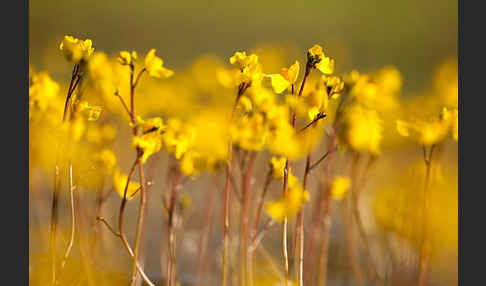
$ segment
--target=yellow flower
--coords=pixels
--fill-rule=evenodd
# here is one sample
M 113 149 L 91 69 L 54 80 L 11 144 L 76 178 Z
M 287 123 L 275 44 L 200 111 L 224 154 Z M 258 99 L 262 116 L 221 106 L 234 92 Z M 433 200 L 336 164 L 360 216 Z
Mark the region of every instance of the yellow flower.
M 124 197 L 125 191 L 126 186 L 128 178 L 128 175 L 122 173 L 117 169 L 116 169 L 113 175 L 113 185 L 115 190 L 120 196 L 122 198 Z M 140 189 L 140 184 L 131 180 L 130 179 L 126 193 L 126 198 L 127 200 L 131 200 L 135 197 L 135 193 Z
M 260 113 L 255 113 L 250 116 L 243 116 L 241 119 L 231 126 L 231 134 L 234 143 L 239 145 L 242 148 L 246 150 L 258 151 L 262 149 L 266 142 L 268 134 L 268 127 L 265 123 L 265 117 Z
M 258 61 L 258 56 L 254 54 L 247 56 L 246 52 L 236 52 L 230 59 L 230 63 L 233 65 L 237 65 L 240 71 L 237 75 L 236 83 L 239 85 L 243 83 L 250 85 L 260 85 L 263 76 L 261 64 Z
M 46 110 L 50 102 L 58 95 L 60 90 L 60 86 L 58 83 L 51 79 L 47 72 L 40 72 L 40 73 L 32 75 L 31 82 L 29 89 L 29 107 L 37 107 L 41 112 Z M 29 115 L 32 111 L 34 110 L 29 110 Z
M 142 122 L 141 127 L 142 125 L 142 133 L 145 134 L 152 132 L 159 132 L 159 133 L 165 130 L 166 128 L 161 117 L 153 117 Z
M 188 151 L 193 142 L 195 138 L 195 133 L 193 128 L 189 125 L 182 122 L 178 119 L 174 118 L 170 118 L 165 132 L 162 136 L 162 138 L 166 151 L 174 155 L 175 159 L 180 159 L 184 153 Z
M 324 75 L 323 74 L 322 79 L 327 88 L 327 95 L 333 99 L 337 99 L 344 88 L 344 82 L 339 77 L 335 76 L 331 76 L 329 77 Z
M 447 108 L 443 108 L 438 119 L 427 121 L 420 119 L 414 119 L 411 121 L 396 120 L 396 126 L 397 132 L 402 136 L 411 138 L 414 141 L 427 147 L 440 142 L 446 138 L 449 131 L 452 137 L 456 142 L 458 139 L 458 114 L 457 109 L 449 110 Z
M 133 61 L 135 61 L 137 58 L 137 53 L 134 51 L 131 53 L 127 51 L 120 51 L 119 55 L 117 59 L 120 64 L 123 65 L 131 65 Z
M 236 62 L 238 64 L 241 70 L 248 66 L 252 65 L 256 65 L 258 62 L 258 56 L 254 54 L 249 55 L 248 57 L 245 51 L 242 52 L 235 52 L 235 54 L 230 58 L 230 62 L 233 66 Z
M 102 110 L 101 106 L 92 106 L 86 101 L 82 101 L 78 103 L 78 112 L 85 115 L 88 121 L 94 121 L 98 119 L 100 115 Z
M 322 47 L 318 45 L 314 45 L 311 49 L 308 50 L 307 56 L 307 60 L 310 65 L 314 68 L 318 69 L 320 71 L 324 74 L 332 74 L 334 71 L 334 59 L 325 56 L 323 52 Z
M 333 181 L 331 187 L 331 195 L 334 199 L 339 200 L 343 199 L 349 189 L 350 185 L 350 181 L 348 177 L 342 176 L 337 176 Z
M 342 120 L 343 120 L 343 127 L 340 133 L 340 139 L 344 141 L 349 146 L 354 150 L 358 152 L 368 152 L 377 156 L 380 152 L 380 144 L 383 138 L 383 122 L 376 111 L 364 107 L 358 104 L 354 104 L 345 109 Z
M 252 109 L 252 103 L 251 99 L 246 96 L 241 96 L 238 102 L 237 108 L 242 111 L 246 113 L 250 112 Z
M 114 153 L 109 149 L 104 149 L 95 155 L 95 162 L 99 165 L 100 165 L 103 171 L 107 174 L 111 174 L 113 171 L 116 165 L 116 157 Z
M 192 175 L 196 175 L 198 174 L 206 168 L 206 161 L 200 153 L 192 151 L 187 151 L 182 157 L 180 163 L 180 168 L 183 173 L 188 176 Z
M 141 137 L 137 136 L 133 137 L 132 143 L 134 147 L 143 152 L 143 154 L 141 159 L 143 163 L 153 154 L 158 152 L 161 148 L 162 144 L 160 135 L 154 132 L 153 132 L 142 135 Z
M 267 214 L 275 220 L 282 221 L 286 217 L 291 216 L 295 214 L 301 209 L 303 205 L 309 198 L 309 193 L 303 189 L 299 184 L 295 186 L 289 187 L 285 199 L 283 198 L 273 202 L 269 202 L 266 208 Z
M 83 61 L 87 61 L 90 58 L 94 51 L 94 48 L 92 48 L 92 42 L 90 39 L 82 40 L 66 35 L 60 45 L 60 49 L 63 53 L 66 59 L 71 63 L 77 64 Z
M 281 93 L 293 84 L 295 83 L 298 77 L 299 72 L 300 68 L 300 65 L 298 61 L 295 61 L 295 62 L 292 66 L 284 68 L 283 67 L 279 74 L 272 74 L 268 76 L 271 78 L 271 84 L 273 88 L 276 93 Z
M 162 76 L 166 78 L 172 76 L 174 72 L 171 70 L 163 67 L 163 60 L 155 55 L 156 50 L 155 49 L 151 49 L 145 58 L 145 68 L 151 77 L 154 77 L 159 78 Z
M 286 160 L 288 160 L 284 157 L 275 157 L 275 156 L 271 158 L 270 163 L 271 164 L 273 177 L 276 178 L 280 179 L 284 177 L 284 169 L 286 164 Z

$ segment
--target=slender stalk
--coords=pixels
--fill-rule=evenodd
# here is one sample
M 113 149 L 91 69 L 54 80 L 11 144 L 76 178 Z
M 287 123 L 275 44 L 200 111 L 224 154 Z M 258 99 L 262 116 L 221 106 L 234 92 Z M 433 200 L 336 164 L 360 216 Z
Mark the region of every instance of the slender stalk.
M 226 166 L 226 176 L 224 192 L 223 197 L 224 195 L 223 202 L 223 243 L 222 266 L 222 286 L 226 285 L 228 277 L 227 270 L 228 260 L 227 262 L 228 256 L 228 247 L 229 241 L 228 237 L 229 225 L 229 212 L 230 190 L 230 172 L 231 166 L 229 161 Z M 232 144 L 230 141 L 229 154 L 231 154 L 231 148 Z
M 249 236 L 248 229 L 248 225 L 250 218 L 250 214 L 251 188 L 251 180 L 253 172 L 257 153 L 255 152 L 251 152 L 247 167 L 242 178 L 242 203 L 240 229 L 240 281 L 242 286 L 252 285 L 251 277 L 248 276 L 249 271 L 248 262 L 249 264 L 248 253 L 249 255 L 248 246 L 248 240 Z
M 267 192 L 269 186 L 272 180 L 272 170 L 269 170 L 266 177 L 264 187 L 259 200 L 257 208 L 257 212 L 254 221 L 254 222 L 253 230 L 252 235 L 254 239 L 257 233 L 262 211 L 263 211 L 264 199 Z
M 143 226 L 144 222 L 146 201 L 145 182 L 144 171 L 143 164 L 140 156 L 138 160 L 139 175 L 141 188 L 140 203 L 138 217 L 136 233 L 134 249 L 134 263 L 132 267 L 132 272 L 131 281 L 132 285 L 135 285 L 137 278 L 137 273 L 138 259 L 141 240 Z
M 216 196 L 210 195 L 206 204 L 202 221 L 203 228 L 199 243 L 199 247 L 196 270 L 196 285 L 201 285 L 200 281 L 206 264 L 203 263 L 206 255 L 207 244 L 212 224 L 212 214 L 213 216 L 214 203 Z
M 58 214 L 58 205 L 60 185 L 60 168 L 61 156 L 62 148 L 58 142 L 55 167 L 54 184 L 53 198 L 52 200 L 50 230 L 50 244 L 52 275 L 52 284 L 55 285 L 57 280 L 56 275 L 56 241 Z M 66 121 L 67 110 L 68 110 L 70 99 L 79 81 L 79 73 L 80 65 L 76 63 L 73 68 L 72 76 L 70 84 L 68 90 L 66 98 L 64 110 L 62 120 L 62 124 Z
M 287 216 L 284 217 L 282 232 L 282 255 L 284 270 L 284 277 L 285 281 L 283 285 L 288 286 L 288 282 L 290 278 L 289 269 L 288 253 L 287 244 L 288 220 Z M 283 195 L 284 200 L 287 195 L 288 183 L 289 169 L 290 165 L 289 160 L 287 157 L 284 172 Z M 310 73 L 312 66 L 307 61 L 306 68 L 303 80 L 297 97 L 301 97 L 306 81 L 306 80 Z M 292 112 L 292 126 L 295 130 L 296 124 L 296 113 L 294 109 Z M 294 93 L 294 87 L 293 83 L 291 87 L 292 89 L 292 96 Z
M 419 264 L 418 286 L 425 286 L 429 283 L 427 281 L 429 268 L 430 252 L 427 232 L 428 220 L 428 212 L 430 205 L 430 193 L 429 189 L 431 168 L 432 168 L 432 161 L 435 145 L 432 145 L 430 149 L 429 156 L 427 157 L 426 152 L 426 148 L 427 147 L 423 146 L 424 160 L 426 166 L 426 170 L 424 190 L 424 196 L 422 214 L 423 219 L 422 232 L 422 238 L 420 251 Z
M 318 273 L 317 285 L 325 285 L 327 272 L 327 257 L 328 233 L 331 222 L 330 214 L 331 208 L 331 198 L 330 189 L 332 172 L 334 164 L 334 152 L 331 150 L 336 150 L 336 134 L 334 129 L 329 137 L 328 146 L 328 150 L 325 155 L 314 164 L 310 166 L 310 171 L 325 158 L 329 158 L 325 166 L 323 175 L 324 181 L 322 184 L 322 188 L 315 203 L 314 210 L 311 221 L 310 234 L 307 255 L 306 255 L 308 263 L 312 267 L 307 267 L 304 276 L 304 281 L 306 285 L 311 285 L 315 283 L 316 274 L 315 272 L 316 268 Z M 321 245 L 319 253 L 317 249 L 318 238 L 320 239 Z M 317 262 L 315 261 L 317 253 L 319 257 Z
M 55 170 L 53 198 L 52 198 L 50 230 L 50 244 L 52 275 L 52 284 L 55 285 L 56 281 L 56 233 L 58 217 L 58 203 L 59 199 L 60 179 L 60 166 L 59 162 L 60 160 L 61 148 L 58 148 Z
M 363 179 L 362 177 L 359 185 L 358 182 L 358 177 L 356 169 L 359 161 L 361 157 L 356 153 L 354 160 L 352 168 L 353 177 L 352 182 L 351 192 L 352 208 L 352 212 L 357 225 L 359 234 L 362 241 L 365 254 L 367 261 L 369 278 L 372 280 L 380 279 L 373 262 L 370 249 L 370 245 L 367 234 L 366 234 L 359 209 L 359 201 L 361 189 L 363 188 L 364 178 L 366 174 L 363 175 Z M 367 171 L 369 169 L 370 165 L 373 162 L 372 158 L 366 167 Z
M 175 281 L 176 261 L 176 255 L 175 244 L 176 242 L 174 220 L 176 213 L 176 203 L 179 180 L 181 173 L 177 166 L 174 173 L 173 180 L 170 197 L 169 211 L 168 226 L 168 252 L 167 259 L 168 257 L 167 270 L 166 285 L 170 286 L 174 285 Z
M 297 225 L 298 223 L 297 239 L 299 243 L 298 270 L 298 285 L 303 286 L 303 274 L 304 252 L 304 205 L 298 214 Z M 303 183 L 303 187 L 305 191 L 307 188 L 308 179 L 310 171 L 311 154 L 307 155 L 304 176 Z
M 321 232 L 321 246 L 319 251 L 318 272 L 317 285 L 326 285 L 327 273 L 328 250 L 329 240 L 329 232 L 331 224 L 331 218 L 330 216 L 332 204 L 331 203 L 331 195 L 329 186 L 327 186 L 324 194 L 324 198 L 322 201 L 323 207 L 322 205 L 323 211 L 322 220 L 320 224 Z
M 233 144 L 231 138 L 228 143 L 228 161 L 226 165 L 226 174 L 225 185 L 223 195 L 223 242 L 222 265 L 222 286 L 226 286 L 228 278 L 228 264 L 229 228 L 229 213 L 230 191 L 231 186 L 230 182 L 232 163 Z M 238 92 L 232 111 L 230 123 L 233 122 L 236 109 L 238 101 L 249 86 L 243 82 L 238 88 Z
M 73 183 L 72 165 L 70 162 L 69 167 L 69 193 L 70 199 L 69 203 L 70 211 L 70 238 L 61 263 L 60 268 L 60 272 L 63 269 L 72 249 L 74 241 L 75 235 L 75 219 L 74 198 L 74 193 L 75 187 Z
M 128 252 L 133 261 L 142 277 L 147 284 L 153 286 L 155 286 L 146 275 L 136 259 L 134 252 L 130 246 L 127 240 L 123 230 L 123 216 L 126 205 L 127 199 L 127 192 L 130 181 L 136 167 L 139 163 L 140 154 L 138 154 L 128 174 L 126 183 L 124 191 L 124 195 L 121 202 L 119 216 L 119 229 L 118 233 L 121 240 L 124 246 Z M 113 228 L 108 228 L 111 230 Z

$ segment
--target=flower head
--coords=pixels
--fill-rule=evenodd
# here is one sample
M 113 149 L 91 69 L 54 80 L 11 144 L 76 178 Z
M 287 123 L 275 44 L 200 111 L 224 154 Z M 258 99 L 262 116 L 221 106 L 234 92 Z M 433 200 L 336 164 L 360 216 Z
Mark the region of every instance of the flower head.
M 247 56 L 246 52 L 236 52 L 230 59 L 230 63 L 233 65 L 237 65 L 239 69 L 239 73 L 237 74 L 237 78 L 236 83 L 239 85 L 243 83 L 250 85 L 259 85 L 263 77 L 262 69 L 261 65 L 258 60 L 258 56 L 254 54 Z
M 163 76 L 163 77 L 167 78 L 173 75 L 174 72 L 171 70 L 163 67 L 163 60 L 155 55 L 156 50 L 155 49 L 151 49 L 145 58 L 145 68 L 151 77 L 154 77 L 159 78 Z
M 92 48 L 92 42 L 90 39 L 82 40 L 66 35 L 61 43 L 59 48 L 63 53 L 66 59 L 71 63 L 77 64 L 81 62 L 86 61 L 90 58 L 94 51 L 94 48 Z
M 138 57 L 136 52 L 134 51 L 131 53 L 127 51 L 120 51 L 119 55 L 117 59 L 120 64 L 123 65 L 131 65 L 133 61 L 137 60 Z
M 325 56 L 323 52 L 322 47 L 319 45 L 315 45 L 310 49 L 308 50 L 307 57 L 308 64 L 314 68 L 318 69 L 320 71 L 324 74 L 332 74 L 334 71 L 334 59 Z
M 280 74 L 272 74 L 268 76 L 271 78 L 271 84 L 273 88 L 276 93 L 281 93 L 285 90 L 290 86 L 295 83 L 298 77 L 299 72 L 300 68 L 300 65 L 298 61 L 294 61 L 296 62 L 291 66 L 287 68 L 287 67 L 281 69 Z

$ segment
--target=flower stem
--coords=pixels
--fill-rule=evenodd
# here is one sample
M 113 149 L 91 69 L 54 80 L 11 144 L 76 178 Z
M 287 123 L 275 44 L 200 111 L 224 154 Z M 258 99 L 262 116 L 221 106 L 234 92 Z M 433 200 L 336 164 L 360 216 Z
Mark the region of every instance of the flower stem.
M 222 265 L 222 286 L 226 286 L 228 278 L 228 264 L 229 228 L 229 212 L 231 176 L 233 148 L 233 144 L 231 138 L 228 143 L 228 161 L 226 165 L 226 174 L 225 185 L 223 195 L 223 242 Z M 239 85 L 236 99 L 232 109 L 232 111 L 230 123 L 232 123 L 234 118 L 237 105 L 239 100 L 248 87 L 248 85 L 244 83 Z
M 73 246 L 75 235 L 75 219 L 74 198 L 74 193 L 75 187 L 73 183 L 72 164 L 70 162 L 69 167 L 68 175 L 69 177 L 69 193 L 70 199 L 69 203 L 70 213 L 70 238 L 61 263 L 59 272 L 60 271 L 62 271 L 69 256 Z
M 428 218 L 428 212 L 430 205 L 430 193 L 429 189 L 431 168 L 432 168 L 432 161 L 435 145 L 432 145 L 430 149 L 429 156 L 426 156 L 426 148 L 427 147 L 423 146 L 424 160 L 426 166 L 426 170 L 424 192 L 424 196 L 422 214 L 423 219 L 422 232 L 422 238 L 420 250 L 419 265 L 418 286 L 427 286 L 427 280 L 430 256 L 430 252 L 428 238 L 427 234 Z
M 246 169 L 242 178 L 242 207 L 241 212 L 240 235 L 240 280 L 243 286 L 252 285 L 251 277 L 249 277 L 249 269 L 248 265 L 249 261 L 248 254 L 249 254 L 248 245 L 248 240 L 249 236 L 248 229 L 248 225 L 250 218 L 250 214 L 251 188 L 251 180 L 253 172 L 257 153 L 255 152 L 251 152 L 249 161 L 248 161 Z
M 176 261 L 176 253 L 175 244 L 176 242 L 174 220 L 176 213 L 176 203 L 179 180 L 181 173 L 177 166 L 174 173 L 172 186 L 171 190 L 169 207 L 168 230 L 168 251 L 167 256 L 168 260 L 167 267 L 166 279 L 167 284 L 165 285 L 171 286 L 175 285 L 176 269 L 177 268 Z

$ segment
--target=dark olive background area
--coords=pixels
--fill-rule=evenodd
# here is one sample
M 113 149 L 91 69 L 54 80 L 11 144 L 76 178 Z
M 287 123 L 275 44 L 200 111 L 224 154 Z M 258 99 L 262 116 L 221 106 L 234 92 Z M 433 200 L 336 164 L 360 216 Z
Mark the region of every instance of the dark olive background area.
M 350 0 L 306 1 L 288 0 L 268 1 L 256 0 L 234 1 L 212 0 L 182 1 L 149 0 L 137 1 L 115 0 L 90 0 L 76 1 L 54 0 L 30 0 L 30 61 L 36 69 L 49 69 L 54 76 L 63 77 L 70 74 L 57 49 L 60 41 L 65 34 L 92 38 L 96 49 L 111 53 L 124 49 L 129 50 L 134 49 L 143 54 L 154 46 L 168 65 L 177 70 L 185 67 L 202 53 L 212 53 L 226 59 L 236 50 L 249 49 L 261 43 L 277 43 L 290 44 L 303 51 L 316 43 L 322 44 L 330 55 L 336 59 L 337 72 L 349 71 L 352 67 L 365 72 L 386 65 L 394 65 L 402 71 L 404 78 L 404 89 L 411 93 L 428 87 L 434 69 L 443 59 L 457 56 L 458 2 L 453 0 L 434 0 L 430 1 L 410 0 L 380 0 L 362 1 Z

